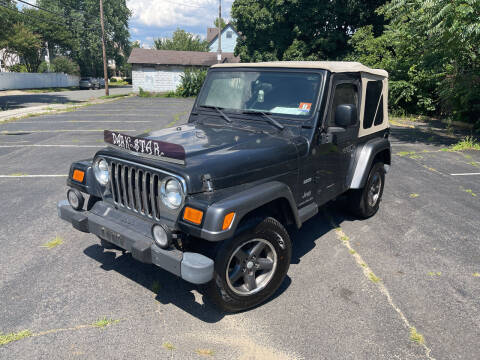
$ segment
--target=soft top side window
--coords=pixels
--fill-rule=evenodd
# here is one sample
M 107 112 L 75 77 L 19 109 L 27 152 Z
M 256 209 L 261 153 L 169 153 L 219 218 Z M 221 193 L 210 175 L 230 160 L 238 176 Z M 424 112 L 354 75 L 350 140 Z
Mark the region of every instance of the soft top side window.
M 358 90 L 357 86 L 353 83 L 340 83 L 335 87 L 334 94 L 329 113 L 327 124 L 329 126 L 335 126 L 335 113 L 337 106 L 345 104 L 355 104 L 358 108 Z
M 377 81 L 368 81 L 366 89 L 365 106 L 363 124 L 363 128 L 366 129 L 370 128 L 373 124 L 376 126 L 381 124 L 383 121 L 383 83 L 382 79 Z

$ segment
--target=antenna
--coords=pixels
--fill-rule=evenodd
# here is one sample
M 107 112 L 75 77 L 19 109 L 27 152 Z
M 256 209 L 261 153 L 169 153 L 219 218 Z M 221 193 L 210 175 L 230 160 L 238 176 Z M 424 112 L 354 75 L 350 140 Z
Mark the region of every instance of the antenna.
M 222 58 L 221 39 L 221 30 L 222 32 L 221 25 L 222 27 L 221 20 L 221 0 L 219 0 L 219 6 L 218 25 L 218 43 L 217 58 L 217 62 L 221 64 Z

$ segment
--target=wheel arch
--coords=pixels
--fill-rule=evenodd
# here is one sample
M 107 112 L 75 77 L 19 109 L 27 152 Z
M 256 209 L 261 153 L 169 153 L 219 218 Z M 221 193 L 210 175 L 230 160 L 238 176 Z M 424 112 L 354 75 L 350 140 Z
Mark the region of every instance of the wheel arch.
M 239 231 L 244 229 L 238 225 L 245 226 L 256 218 L 261 218 L 260 214 L 265 214 L 269 216 L 276 215 L 279 222 L 294 223 L 297 227 L 301 227 L 301 222 L 293 195 L 289 187 L 284 183 L 277 181 L 272 181 L 264 183 L 235 194 L 212 205 L 208 209 L 205 215 L 205 219 L 201 233 L 201 238 L 211 241 L 217 241 L 224 240 L 234 235 Z M 224 231 L 220 231 L 220 227 L 226 214 L 231 212 L 235 212 L 235 216 L 232 224 L 229 230 Z
M 386 166 L 386 171 L 391 164 L 391 146 L 389 140 L 385 138 L 377 138 L 369 141 L 362 145 L 357 149 L 355 163 L 350 175 L 349 188 L 352 189 L 360 189 L 364 187 L 372 164 L 377 161 L 382 161 Z

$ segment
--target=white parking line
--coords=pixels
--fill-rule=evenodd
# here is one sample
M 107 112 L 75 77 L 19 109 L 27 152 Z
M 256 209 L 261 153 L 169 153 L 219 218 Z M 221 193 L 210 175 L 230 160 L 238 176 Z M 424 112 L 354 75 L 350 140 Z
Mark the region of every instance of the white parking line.
M 0 178 L 35 178 L 54 177 L 67 177 L 68 175 L 57 174 L 51 175 L 53 174 L 47 175 L 32 175 L 25 174 L 21 175 L 0 175 Z
M 480 173 L 460 173 L 456 174 L 449 174 L 452 176 L 465 176 L 480 175 Z
M 17 145 L 0 145 L 0 148 L 14 148 L 35 147 L 74 147 L 93 148 L 102 148 L 106 146 L 104 145 L 79 145 L 71 144 L 73 145 L 63 144 L 21 144 Z

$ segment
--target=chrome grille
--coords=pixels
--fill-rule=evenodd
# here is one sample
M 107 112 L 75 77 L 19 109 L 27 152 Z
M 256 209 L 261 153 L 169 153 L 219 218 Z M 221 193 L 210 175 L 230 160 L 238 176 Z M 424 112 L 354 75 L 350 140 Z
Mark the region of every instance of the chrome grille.
M 116 205 L 126 208 L 145 216 L 156 219 L 160 219 L 160 197 L 159 188 L 161 177 L 157 174 L 151 171 L 115 161 L 109 162 L 110 178 L 110 189 L 113 201 Z

